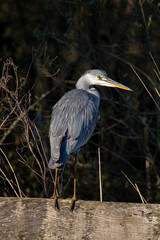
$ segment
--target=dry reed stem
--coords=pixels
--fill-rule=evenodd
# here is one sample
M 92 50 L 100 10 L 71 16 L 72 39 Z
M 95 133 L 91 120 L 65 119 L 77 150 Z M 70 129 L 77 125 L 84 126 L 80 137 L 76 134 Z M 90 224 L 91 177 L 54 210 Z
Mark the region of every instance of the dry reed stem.
M 160 75 L 160 71 L 156 62 L 153 57 L 151 53 L 149 52 L 151 58 L 157 70 L 159 77 Z
M 19 196 L 12 184 L 10 180 L 8 179 L 6 175 L 2 170 L 0 167 L 0 172 L 2 173 L 5 178 L 5 179 L 9 184 L 13 190 L 15 194 L 17 197 L 18 199 L 19 197 Z
M 101 170 L 101 161 L 100 152 L 100 148 L 98 148 L 98 153 L 99 167 L 99 181 L 100 195 L 100 201 L 102 202 L 103 201 L 102 198 L 102 183 Z
M 29 124 L 26 118 L 25 120 L 25 125 L 24 123 L 25 130 L 25 134 L 27 142 L 28 147 L 33 156 L 36 161 L 36 162 L 39 167 L 42 177 L 44 186 L 44 190 L 46 190 L 45 179 L 44 181 L 44 176 L 43 172 L 42 167 L 36 155 L 35 154 L 30 141 L 29 134 L 29 130 L 33 135 L 33 133 Z
M 131 64 L 130 66 L 140 81 L 150 96 L 159 110 L 160 110 L 160 108 L 158 104 L 157 103 L 148 89 L 140 77 L 136 71 Z
M 140 191 L 136 183 L 135 182 L 135 187 L 141 199 L 142 203 L 145 203 L 143 199 L 143 197 L 140 192 Z
M 34 140 L 34 142 L 36 145 L 36 150 L 37 150 L 39 155 L 40 155 L 42 162 L 43 166 L 43 170 L 42 171 L 42 166 L 40 170 L 41 170 L 41 171 L 43 182 L 44 189 L 46 196 L 48 196 L 46 184 L 45 180 L 46 170 L 45 161 L 44 163 L 43 157 L 41 153 L 40 149 L 35 138 L 35 136 L 32 130 L 31 126 L 29 126 L 29 129 L 31 133 Z M 39 162 L 38 158 L 36 158 L 36 162 L 37 160 Z M 41 165 L 40 162 L 39 164 Z
M 121 171 L 122 173 L 130 183 L 138 193 L 142 202 L 143 203 L 147 203 L 147 202 L 140 192 L 139 188 L 138 188 L 137 184 L 134 185 L 130 179 L 128 177 L 123 171 Z M 143 200 L 142 201 L 142 199 L 143 199 Z
M 0 150 L 4 156 L 7 162 L 8 163 L 11 170 L 14 176 L 15 180 L 17 184 L 17 186 L 19 193 L 21 199 L 22 197 L 20 186 L 17 178 L 14 170 L 12 167 L 12 166 L 9 161 L 6 155 L 2 149 L 0 147 Z
M 154 74 L 155 73 L 159 81 L 160 81 L 160 76 L 157 72 L 155 68 L 154 70 Z
M 160 97 L 160 94 L 158 90 L 157 89 L 156 87 L 155 90 L 158 96 Z
M 34 123 L 34 126 L 36 130 L 37 135 L 38 135 L 41 147 L 41 148 L 43 152 L 44 157 L 47 165 L 48 167 L 48 162 L 47 157 L 45 153 L 45 152 L 42 141 L 41 137 L 36 125 Z M 53 181 L 54 184 L 54 178 L 50 168 L 49 167 L 49 172 Z
M 26 160 L 22 157 L 18 151 L 17 152 L 17 153 L 21 159 L 18 159 L 18 161 L 22 163 L 26 166 L 31 170 L 35 177 L 42 187 L 43 187 L 43 185 L 39 179 L 38 177 L 40 177 L 43 181 L 43 177 L 29 165 Z

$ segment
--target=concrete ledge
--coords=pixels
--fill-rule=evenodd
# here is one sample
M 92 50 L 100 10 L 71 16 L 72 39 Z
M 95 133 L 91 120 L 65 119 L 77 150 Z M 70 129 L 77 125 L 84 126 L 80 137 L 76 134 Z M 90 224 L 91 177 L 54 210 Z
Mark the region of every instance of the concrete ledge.
M 43 239 L 66 240 L 79 240 L 83 239 L 90 240 L 147 240 L 160 240 L 160 204 L 140 204 L 130 203 L 108 202 L 82 201 L 77 201 L 76 204 L 75 209 L 72 213 L 70 210 L 71 201 L 67 200 L 59 200 L 60 211 L 54 209 L 54 200 L 46 199 L 30 199 L 25 198 L 21 199 L 17 198 L 0 198 L 0 240 L 12 239 L 21 240 Z

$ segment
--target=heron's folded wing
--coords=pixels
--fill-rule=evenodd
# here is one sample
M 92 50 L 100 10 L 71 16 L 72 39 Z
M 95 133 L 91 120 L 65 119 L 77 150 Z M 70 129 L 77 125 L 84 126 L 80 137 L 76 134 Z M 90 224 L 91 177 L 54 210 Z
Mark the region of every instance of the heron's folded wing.
M 58 104 L 56 104 L 53 109 L 52 114 L 50 127 L 49 132 L 50 139 L 51 153 L 51 157 L 53 162 L 57 162 L 60 157 L 60 152 L 62 141 L 66 138 L 67 126 L 67 122 L 65 119 L 63 112 L 59 108 Z
M 75 152 L 87 142 L 91 135 L 95 127 L 98 114 L 98 109 L 95 104 L 93 100 L 90 96 L 86 91 L 76 89 L 66 93 L 58 102 L 53 108 L 50 129 L 50 131 L 51 155 L 54 155 L 57 159 L 65 153 L 65 156 L 72 154 Z
M 68 133 L 70 137 L 67 145 L 69 149 L 69 151 L 75 152 L 78 151 L 79 148 L 86 144 L 93 132 L 95 128 L 98 115 L 98 111 L 99 112 L 95 104 L 89 98 L 84 108 L 79 111 L 78 108 L 75 108 L 74 110 L 75 112 L 73 116 L 74 116 L 71 120 L 71 122 L 69 126 L 68 127 Z

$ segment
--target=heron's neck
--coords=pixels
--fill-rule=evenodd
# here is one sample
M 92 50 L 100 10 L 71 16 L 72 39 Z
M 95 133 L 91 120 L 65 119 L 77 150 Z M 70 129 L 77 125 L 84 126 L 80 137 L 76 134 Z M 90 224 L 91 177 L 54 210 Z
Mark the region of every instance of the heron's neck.
M 81 76 L 77 82 L 76 84 L 76 88 L 79 89 L 88 90 L 89 88 L 90 83 L 91 85 L 91 80 L 89 76 L 87 75 L 83 76 Z

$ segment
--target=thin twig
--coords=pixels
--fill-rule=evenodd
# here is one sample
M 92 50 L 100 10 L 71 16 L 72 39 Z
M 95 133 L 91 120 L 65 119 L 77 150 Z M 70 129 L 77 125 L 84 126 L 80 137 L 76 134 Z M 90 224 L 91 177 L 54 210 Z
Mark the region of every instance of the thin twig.
M 155 68 L 154 71 L 159 81 L 160 81 L 160 76 L 157 72 Z
M 156 68 L 159 75 L 160 77 L 160 71 L 156 62 L 153 57 L 151 53 L 149 52 L 151 58 Z
M 10 116 L 15 110 L 17 106 L 15 104 L 15 106 L 7 116 L 3 121 L 0 126 L 0 130 L 2 127 L 9 118 Z
M 0 147 L 0 150 L 4 156 L 9 165 L 10 168 L 13 174 L 16 181 L 19 193 L 20 197 L 21 199 L 22 197 L 20 186 L 17 178 L 14 170 L 12 167 L 12 166 L 9 161 L 6 155 L 2 149 Z
M 141 199 L 142 203 L 145 203 L 143 199 L 143 197 L 140 192 L 140 191 L 136 183 L 135 182 L 135 187 Z
M 160 110 L 160 108 L 158 104 L 157 103 L 148 89 L 138 74 L 135 70 L 131 64 L 130 66 L 140 81 L 143 85 L 146 90 L 152 99 L 159 110 Z
M 14 188 L 11 182 L 7 177 L 5 173 L 3 172 L 1 168 L 0 169 L 1 174 L 2 173 L 5 178 L 5 179 L 9 184 L 13 190 L 15 194 L 17 197 L 18 199 L 19 197 L 19 196 L 15 189 Z
M 36 125 L 34 123 L 35 130 L 36 128 L 37 135 L 38 135 L 41 146 L 43 153 L 47 166 L 48 166 L 48 162 L 46 154 L 44 148 L 41 137 Z M 54 178 L 50 168 L 49 169 L 49 170 L 51 177 L 54 183 Z
M 31 133 L 33 138 L 36 145 L 36 149 L 38 152 L 41 158 L 43 166 L 43 171 L 41 172 L 42 174 L 43 180 L 43 184 L 46 197 L 48 197 L 48 195 L 45 179 L 46 171 L 46 167 L 45 163 L 43 159 L 43 157 L 41 153 L 40 149 L 35 138 L 35 136 L 33 132 L 31 127 L 29 127 Z M 34 124 L 34 128 L 36 129 L 36 130 L 38 134 L 38 130 L 39 129 L 35 128 L 36 127 L 35 122 Z M 37 160 L 38 162 L 38 159 Z
M 27 162 L 21 155 L 17 150 L 17 153 L 21 159 L 18 159 L 18 161 L 22 163 L 30 169 L 33 173 L 35 177 L 42 187 L 43 187 L 43 184 L 41 182 L 38 177 L 40 177 L 42 179 L 44 178 L 30 166 Z
M 159 97 L 160 97 L 160 94 L 157 88 L 155 88 L 155 90 Z
M 6 138 L 11 132 L 15 127 L 19 121 L 23 118 L 24 113 L 22 111 L 21 114 L 15 119 L 7 130 L 3 135 L 3 136 L 0 140 L 0 145 L 4 142 Z M 28 107 L 29 108 L 25 110 L 27 114 L 27 112 L 28 112 L 33 108 L 38 105 L 41 100 L 42 100 L 53 91 L 58 87 L 55 87 L 45 93 L 42 94 L 40 98 L 31 105 Z
M 136 184 L 134 185 L 130 179 L 128 177 L 123 171 L 121 171 L 122 173 L 130 183 L 138 193 L 141 199 L 143 199 L 143 201 L 141 202 L 147 203 L 147 202 L 143 196 L 141 194 L 138 188 L 138 185 L 136 188 Z

